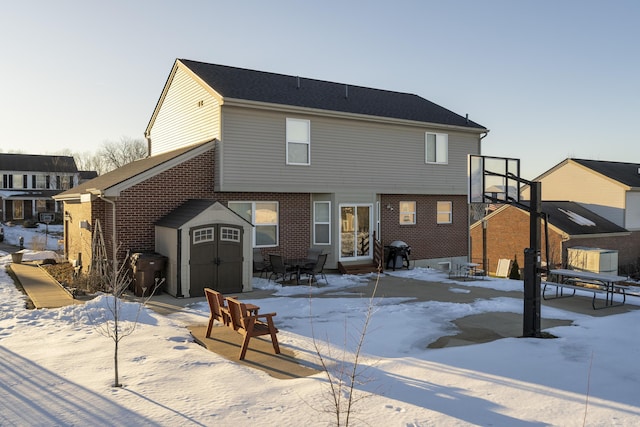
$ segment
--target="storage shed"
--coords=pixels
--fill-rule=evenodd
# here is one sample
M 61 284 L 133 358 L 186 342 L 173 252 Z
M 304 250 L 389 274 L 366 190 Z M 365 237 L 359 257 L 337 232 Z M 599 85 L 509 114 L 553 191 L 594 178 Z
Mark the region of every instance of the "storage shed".
M 166 281 L 164 291 L 176 297 L 197 297 L 204 296 L 204 288 L 209 287 L 224 293 L 237 293 L 251 290 L 252 266 L 252 224 L 229 209 L 218 201 L 204 200 L 189 200 L 155 223 L 155 250 L 168 258 L 166 270 Z

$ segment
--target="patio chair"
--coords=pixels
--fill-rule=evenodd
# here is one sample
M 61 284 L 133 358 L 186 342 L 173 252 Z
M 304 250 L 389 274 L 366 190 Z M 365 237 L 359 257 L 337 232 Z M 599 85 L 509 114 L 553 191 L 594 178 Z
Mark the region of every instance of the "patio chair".
M 305 267 L 300 270 L 300 276 L 307 276 L 311 282 L 316 281 L 318 284 L 317 277 L 318 275 L 328 283 L 326 276 L 323 271 L 326 261 L 328 254 L 320 254 L 316 263 Z
M 275 275 L 275 281 L 279 278 L 283 281 L 286 281 L 288 276 L 290 280 L 291 272 L 284 263 L 282 256 L 274 254 L 269 254 L 269 259 L 271 267 L 271 271 L 269 277 L 269 282 Z
M 260 249 L 255 247 L 253 250 L 253 273 L 259 273 L 259 277 L 265 276 L 266 278 L 267 274 L 271 272 L 271 265 L 269 260 L 265 259 Z
M 321 255 L 323 251 L 322 249 L 313 248 L 313 247 L 308 249 L 306 258 L 309 262 L 310 264 L 314 264 L 317 262 L 319 255 Z

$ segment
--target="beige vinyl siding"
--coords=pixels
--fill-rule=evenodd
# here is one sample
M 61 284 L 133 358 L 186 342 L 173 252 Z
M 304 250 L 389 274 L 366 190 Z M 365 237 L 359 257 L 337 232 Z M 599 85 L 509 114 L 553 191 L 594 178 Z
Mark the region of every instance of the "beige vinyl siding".
M 224 148 L 221 155 L 224 179 L 217 181 L 219 191 L 333 192 L 351 190 L 359 192 L 433 194 L 467 194 L 467 153 L 477 154 L 479 136 L 475 134 L 449 133 L 449 163 L 444 165 L 425 164 L 425 132 L 444 131 L 417 126 L 408 126 L 303 114 L 296 114 L 225 106 L 222 113 L 223 131 L 222 139 Z M 287 117 L 306 119 L 311 121 L 311 165 L 286 165 L 285 152 L 285 123 Z
M 625 223 L 624 227 L 630 231 L 640 231 L 640 192 L 636 191 L 628 191 L 626 194 L 626 212 Z
M 582 166 L 574 163 L 569 162 L 540 179 L 541 185 L 542 200 L 565 200 L 577 202 L 594 212 L 619 225 L 624 227 L 625 189 L 621 185 Z M 523 196 L 528 199 L 528 192 Z
M 150 154 L 155 155 L 177 149 L 187 145 L 206 141 L 219 137 L 219 115 L 220 109 L 218 101 L 202 86 L 195 81 L 180 68 L 178 68 L 160 108 L 157 116 L 150 130 L 151 146 L 152 150 Z

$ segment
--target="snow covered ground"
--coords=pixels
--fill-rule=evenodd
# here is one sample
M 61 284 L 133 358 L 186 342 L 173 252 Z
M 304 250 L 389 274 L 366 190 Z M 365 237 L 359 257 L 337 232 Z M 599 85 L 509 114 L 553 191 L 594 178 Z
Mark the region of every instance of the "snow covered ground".
M 202 298 L 181 312 L 165 317 L 143 307 L 136 331 L 120 342 L 120 388 L 113 388 L 113 342 L 99 333 L 99 328 L 91 321 L 104 311 L 105 295 L 83 305 L 57 309 L 25 310 L 24 297 L 15 287 L 4 266 L 12 261 L 7 253 L 0 254 L 0 426 L 266 426 L 335 425 L 326 377 L 323 373 L 306 378 L 278 380 L 260 371 L 225 359 L 193 343 L 185 325 L 207 322 L 209 309 Z M 543 306 L 543 316 L 573 320 L 573 325 L 549 329 L 558 339 L 507 338 L 485 344 L 429 350 L 425 345 L 444 335 L 450 335 L 455 318 L 491 311 L 522 313 L 522 299 L 504 298 L 467 304 L 412 301 L 402 298 L 378 298 L 363 350 L 364 383 L 356 386 L 350 425 L 395 426 L 635 426 L 640 424 L 640 344 L 637 331 L 640 323 L 640 310 L 623 314 L 594 317 Z M 333 294 L 331 298 L 312 298 L 301 294 L 301 287 L 283 287 L 254 278 L 254 288 L 273 288 L 273 297 L 253 301 L 265 311 L 276 311 L 280 345 L 294 350 L 299 358 L 315 362 L 309 315 L 311 309 L 315 336 L 327 341 L 335 356 L 352 350 L 369 300 L 340 297 L 340 289 L 360 285 L 364 277 L 330 275 L 330 285 L 312 291 Z M 454 293 L 462 290 L 440 273 L 425 268 L 393 273 L 419 280 L 442 282 Z M 522 289 L 522 282 L 496 279 L 464 283 L 501 289 Z M 132 318 L 138 310 L 137 303 L 124 303 L 124 318 Z M 27 250 L 24 259 L 37 258 L 40 253 Z M 640 304 L 640 298 L 628 298 L 628 304 Z

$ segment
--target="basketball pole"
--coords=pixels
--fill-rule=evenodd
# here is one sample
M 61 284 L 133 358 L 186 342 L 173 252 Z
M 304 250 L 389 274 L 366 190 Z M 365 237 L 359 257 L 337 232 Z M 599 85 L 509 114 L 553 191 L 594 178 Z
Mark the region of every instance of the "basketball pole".
M 540 323 L 541 315 L 541 279 L 540 275 L 541 233 L 541 218 L 542 214 L 541 203 L 541 182 L 529 182 L 530 188 L 530 204 L 529 208 L 530 220 L 530 247 L 525 249 L 524 254 L 524 292 L 523 337 L 541 337 L 541 327 Z

